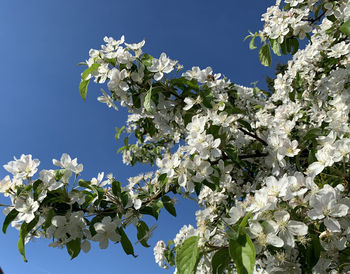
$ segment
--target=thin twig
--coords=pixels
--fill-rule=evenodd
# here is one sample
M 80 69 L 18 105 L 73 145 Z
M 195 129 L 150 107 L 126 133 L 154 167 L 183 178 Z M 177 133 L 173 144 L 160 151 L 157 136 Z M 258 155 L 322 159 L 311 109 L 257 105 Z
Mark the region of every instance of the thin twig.
M 267 141 L 265 141 L 256 135 L 256 134 L 249 132 L 246 130 L 242 128 L 237 128 L 245 134 L 250 136 L 261 142 L 264 146 L 268 146 L 269 145 L 265 142 Z

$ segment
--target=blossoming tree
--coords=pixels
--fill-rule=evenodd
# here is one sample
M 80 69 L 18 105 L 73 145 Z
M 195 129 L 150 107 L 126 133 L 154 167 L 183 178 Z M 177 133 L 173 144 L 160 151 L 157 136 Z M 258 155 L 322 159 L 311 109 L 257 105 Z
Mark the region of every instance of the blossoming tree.
M 107 83 L 108 92 L 103 90 L 98 100 L 117 110 L 116 101 L 131 113 L 125 126 L 117 130 L 116 138 L 124 137 L 124 146 L 120 148 L 125 164 L 147 163 L 158 167 L 157 171 L 139 175 L 129 180 L 129 185 L 122 185 L 117 179 L 103 173 L 89 180 L 79 178 L 84 167 L 66 153 L 52 163 L 57 169 L 38 171 L 39 161 L 30 155 L 23 155 L 3 166 L 11 174 L 1 180 L 0 192 L 11 199 L 12 205 L 4 209 L 6 216 L 2 229 L 5 234 L 9 224 L 19 230 L 18 248 L 25 261 L 25 245 L 34 237 L 45 237 L 53 240 L 50 246 L 65 247 L 72 258 L 89 251 L 91 241 L 99 242 L 99 248 L 107 248 L 110 242 L 120 242 L 126 254 L 134 255 L 133 246 L 124 230 L 128 225 L 135 225 L 138 240 L 145 248 L 152 231 L 143 219 L 143 215 L 150 215 L 157 219 L 162 208 L 176 216 L 174 195 L 195 199 L 201 208 L 196 214 L 197 227 L 184 226 L 172 241 L 159 241 L 154 248 L 155 261 L 163 268 L 175 267 L 177 273 L 350 273 L 350 129 L 349 125 L 350 87 L 350 0 L 279 0 L 261 17 L 265 24 L 263 30 L 249 35 L 251 49 L 256 49 L 256 38 L 260 39 L 259 59 L 264 66 L 271 65 L 271 50 L 275 55 L 290 54 L 291 59 L 286 66 L 282 67 L 270 85 L 271 91 L 243 87 L 232 83 L 210 68 L 202 69 L 198 67 L 182 72 L 182 66 L 162 53 L 158 59 L 142 52 L 143 42 L 132 44 L 106 37 L 100 50 L 90 50 L 86 70 L 81 74 L 80 93 L 85 101 L 89 82 Z M 304 49 L 299 49 L 299 42 L 302 38 L 308 40 Z

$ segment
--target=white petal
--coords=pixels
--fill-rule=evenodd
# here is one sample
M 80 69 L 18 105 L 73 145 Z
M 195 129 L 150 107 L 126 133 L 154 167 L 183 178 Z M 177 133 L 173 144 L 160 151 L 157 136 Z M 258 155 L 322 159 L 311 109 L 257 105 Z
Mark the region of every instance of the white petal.
M 335 205 L 332 209 L 332 211 L 329 215 L 333 217 L 342 217 L 346 215 L 347 215 L 349 208 L 347 205 L 343 204 L 339 204 Z
M 280 238 L 277 236 L 272 234 L 268 234 L 266 239 L 267 243 L 272 245 L 276 247 L 282 247 L 284 245 L 284 241 Z
M 302 222 L 292 220 L 292 221 L 289 222 L 287 226 L 289 231 L 294 235 L 298 235 L 303 236 L 301 235 L 306 235 L 308 230 L 308 226 Z
M 279 235 L 283 240 L 286 246 L 287 245 L 291 247 L 294 248 L 295 244 L 294 238 L 292 234 L 287 230 L 286 230 L 279 232 Z
M 279 210 L 281 211 L 277 211 L 274 213 L 274 217 L 277 222 L 284 222 L 284 223 L 288 221 L 290 217 L 289 213 L 288 212 L 284 210 Z
M 325 217 L 321 211 L 316 209 L 313 209 L 311 210 L 307 213 L 309 217 L 313 220 L 317 219 L 321 219 Z
M 91 247 L 91 245 L 89 241 L 85 240 L 84 240 L 81 245 L 81 249 L 83 250 L 84 253 L 90 252 L 89 251 Z
M 101 239 L 103 238 L 101 238 L 99 243 L 99 247 L 102 249 L 106 249 L 108 246 L 108 239 L 106 238 Z
M 325 226 L 326 224 L 327 229 L 331 231 L 332 232 L 339 232 L 341 231 L 341 227 L 339 223 L 336 219 L 327 217 L 324 221 Z
M 163 73 L 161 72 L 157 72 L 154 76 L 154 80 L 158 81 L 162 79 L 163 77 Z

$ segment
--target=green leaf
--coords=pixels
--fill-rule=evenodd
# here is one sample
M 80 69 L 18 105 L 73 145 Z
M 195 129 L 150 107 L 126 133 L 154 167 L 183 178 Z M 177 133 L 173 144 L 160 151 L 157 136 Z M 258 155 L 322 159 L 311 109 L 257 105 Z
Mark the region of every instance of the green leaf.
M 253 36 L 250 41 L 249 45 L 249 49 L 251 49 L 252 50 L 257 48 L 255 45 L 255 40 L 256 36 Z
M 287 55 L 288 54 L 287 47 L 287 42 L 285 38 L 282 44 L 280 44 L 281 50 L 284 55 Z
M 241 233 L 238 238 L 237 240 L 230 239 L 229 242 L 229 253 L 234 262 L 236 266 L 237 272 L 239 274 L 252 274 L 254 270 L 255 262 L 255 249 L 253 244 L 251 240 L 247 234 L 245 233 Z
M 55 170 L 55 179 L 57 182 L 61 180 L 65 173 L 65 170 L 63 169 L 58 169 L 60 170 Z
M 248 113 L 244 110 L 233 106 L 226 105 L 225 109 L 225 113 L 226 112 L 229 114 L 246 114 Z
M 121 200 L 124 207 L 128 204 L 129 198 L 128 192 L 125 191 L 121 193 Z
M 144 107 L 146 110 L 147 111 L 151 113 L 152 113 L 151 103 L 152 89 L 152 85 L 149 90 L 148 90 L 146 95 L 145 98 L 144 103 Z
M 136 108 L 140 108 L 141 106 L 141 102 L 139 94 L 133 94 L 132 97 L 133 102 L 133 106 Z
M 288 52 L 289 52 L 293 55 L 298 51 L 299 47 L 299 42 L 297 38 L 290 38 L 286 40 L 287 44 L 287 48 Z
M 313 128 L 309 130 L 305 135 L 303 139 L 304 141 L 307 140 L 311 140 L 316 138 L 322 135 L 322 129 L 320 128 Z
M 86 188 L 91 189 L 91 182 L 89 181 L 85 181 L 81 179 L 78 181 L 78 185 L 81 187 L 82 187 Z
M 154 211 L 153 207 L 148 206 L 144 206 L 139 209 L 139 213 L 152 216 L 157 220 L 158 216 Z
M 149 228 L 145 222 L 140 220 L 137 224 L 137 238 L 141 244 L 145 247 L 150 247 L 150 245 L 148 245 L 147 241 L 150 235 L 149 232 Z
M 260 48 L 259 53 L 259 59 L 262 65 L 266 66 L 270 66 L 271 64 L 272 59 L 271 58 L 270 48 L 269 44 L 266 43 Z
M 18 243 L 18 249 L 25 263 L 27 260 L 25 256 L 25 239 L 28 234 L 35 226 L 37 224 L 39 220 L 39 216 L 37 216 L 28 224 L 25 222 L 23 222 L 21 226 L 19 235 L 20 235 Z
M 115 181 L 115 179 L 112 183 L 112 191 L 115 196 L 120 197 L 121 195 L 121 183 L 119 181 Z
M 100 64 L 97 64 L 95 63 L 93 64 L 89 67 L 82 73 L 81 78 L 82 80 L 86 80 L 86 79 L 89 75 L 90 74 L 95 71 L 100 67 Z
M 86 99 L 87 90 L 89 83 L 90 80 L 81 80 L 79 87 L 80 94 L 83 100 L 85 101 Z
M 56 215 L 54 209 L 52 208 L 50 208 L 45 217 L 45 222 L 42 226 L 42 227 L 45 231 L 51 224 L 52 218 Z
M 350 37 L 350 19 L 349 19 L 343 24 L 342 24 L 340 28 L 338 29 L 345 34 Z
M 275 55 L 276 54 L 277 56 L 281 56 L 281 47 L 277 40 L 273 39 L 269 39 L 271 46 L 271 48 Z
M 211 104 L 213 99 L 213 95 L 211 90 L 209 89 L 203 89 L 205 90 L 200 90 L 200 95 L 204 106 L 208 108 L 212 108 L 212 104 Z
M 237 121 L 238 123 L 249 131 L 252 132 L 253 130 L 251 127 L 250 123 L 242 119 L 238 119 Z
M 95 202 L 96 204 L 103 199 L 104 193 L 104 189 L 98 186 L 94 185 L 92 185 L 90 181 L 85 181 L 80 179 L 78 183 L 79 186 L 82 187 L 87 188 L 91 190 L 98 196 L 98 200 Z
M 81 81 L 79 87 L 80 94 L 83 100 L 85 101 L 86 99 L 87 90 L 90 80 L 90 79 L 87 80 L 88 75 L 97 70 L 100 65 L 101 64 L 98 64 L 94 63 L 83 72 L 81 76 Z
M 252 213 L 250 212 L 248 212 L 244 217 L 240 223 L 239 226 L 240 232 L 244 233 L 242 232 L 244 232 L 244 228 L 247 226 L 248 220 L 252 217 Z
M 158 218 L 160 211 L 163 207 L 164 206 L 162 201 L 160 200 L 157 201 L 152 204 L 152 206 L 154 215 L 153 215 L 158 221 Z
M 121 236 L 121 240 L 120 240 L 125 253 L 128 255 L 133 255 L 131 256 L 138 257 L 134 254 L 134 250 L 131 242 L 122 228 L 118 228 L 116 229 L 120 236 Z
M 37 180 L 33 183 L 34 199 L 35 200 L 37 200 L 41 192 L 42 188 L 39 186 L 41 186 L 43 182 L 39 179 Z
M 168 180 L 167 175 L 167 173 L 165 173 L 161 174 L 158 178 L 158 182 L 162 183 L 161 184 L 161 185 L 165 185 L 166 184 Z
M 152 65 L 152 61 L 153 57 L 150 55 L 146 53 L 146 54 L 143 55 L 141 59 L 142 63 L 147 67 L 151 66 Z
M 176 210 L 174 206 L 173 202 L 171 198 L 167 196 L 163 196 L 162 199 L 163 204 L 165 208 L 169 213 L 175 217 L 176 217 Z
M 10 223 L 14 220 L 19 213 L 15 208 L 11 210 L 7 215 L 4 221 L 2 229 L 3 233 L 6 234 L 7 227 L 8 227 Z
M 224 248 L 219 250 L 213 255 L 211 264 L 212 266 L 212 270 L 213 274 L 219 274 L 224 273 L 224 272 L 231 260 L 228 249 L 226 248 Z
M 238 162 L 239 162 L 238 154 L 236 150 L 232 148 L 228 147 L 230 148 L 228 148 L 224 151 L 226 154 L 232 161 L 237 163 Z
M 115 130 L 116 128 L 115 140 L 118 140 L 125 129 L 125 126 L 124 126 L 120 128 L 116 127 Z
M 200 251 L 198 247 L 198 236 L 192 236 L 187 239 L 183 242 L 181 246 L 176 248 L 176 263 L 178 274 L 194 274 L 196 269 L 196 267 L 200 257 Z
M 81 248 L 81 240 L 82 239 L 78 238 L 74 240 L 72 240 L 66 244 L 67 251 L 69 254 L 71 258 L 71 260 L 78 256 L 80 252 Z
M 216 189 L 216 185 L 212 183 L 207 180 L 203 180 L 202 183 L 206 186 L 210 188 L 211 190 L 215 191 Z
M 319 238 L 316 235 L 312 234 L 311 237 L 311 242 L 308 246 L 306 252 L 306 263 L 310 270 L 316 265 L 320 257 L 321 249 L 322 249 Z

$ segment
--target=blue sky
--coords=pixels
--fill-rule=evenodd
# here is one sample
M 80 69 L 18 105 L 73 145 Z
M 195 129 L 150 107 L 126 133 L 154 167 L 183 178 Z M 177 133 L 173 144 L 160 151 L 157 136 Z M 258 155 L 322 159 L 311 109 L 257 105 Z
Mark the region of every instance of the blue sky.
M 129 177 L 137 174 L 148 167 L 123 167 L 121 155 L 115 154 L 118 146 L 114 139 L 115 128 L 123 125 L 128 115 L 124 108 L 117 112 L 96 101 L 100 87 L 96 85 L 90 85 L 86 103 L 81 99 L 78 90 L 81 68 L 76 64 L 87 59 L 89 48 L 99 48 L 105 36 L 111 36 L 117 39 L 124 34 L 127 42 L 132 43 L 146 39 L 145 51 L 157 58 L 163 50 L 170 58 L 178 60 L 187 70 L 194 66 L 206 67 L 211 66 L 215 72 L 221 72 L 236 83 L 249 86 L 251 82 L 258 81 L 263 88 L 265 75 L 272 75 L 272 70 L 259 64 L 256 50 L 250 52 L 247 42 L 242 42 L 249 30 L 254 31 L 262 28 L 261 15 L 273 1 L 235 1 L 231 0 L 201 1 L 183 1 L 138 0 L 130 1 L 106 0 L 95 1 L 87 0 L 21 0 L 2 0 L 0 11 L 0 49 L 1 55 L 0 76 L 0 165 L 5 164 L 15 156 L 19 157 L 23 152 L 41 160 L 40 168 L 52 168 L 52 158 L 59 159 L 62 153 L 67 152 L 84 164 L 83 178 L 89 179 L 96 176 L 99 171 L 111 172 L 124 183 Z M 88 254 L 81 254 L 71 262 L 66 251 L 48 247 L 49 241 L 41 239 L 26 245 L 28 263 L 23 263 L 17 249 L 18 232 L 10 227 L 6 235 L 0 233 L 0 265 L 6 274 L 59 274 L 84 273 L 89 274 L 102 273 L 172 273 L 161 269 L 154 263 L 153 249 L 136 245 L 137 259 L 124 255 L 120 245 L 112 245 L 106 250 L 100 250 L 96 244 Z M 178 217 L 174 218 L 165 212 L 161 214 L 158 228 L 149 242 L 153 246 L 159 240 L 172 239 L 184 224 L 194 223 L 195 205 L 190 201 L 179 201 L 177 207 Z M 0 174 L 1 180 L 7 173 L 1 167 Z M 135 243 L 135 231 L 130 228 L 131 237 Z M 0 203 L 8 203 L 4 197 L 0 197 Z M 1 224 L 4 218 L 0 216 Z

